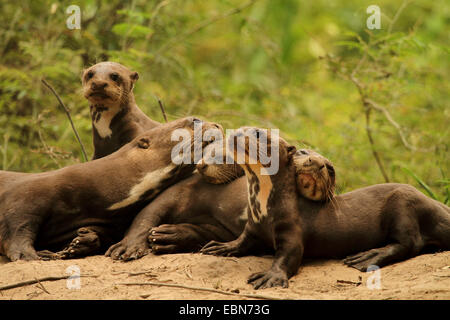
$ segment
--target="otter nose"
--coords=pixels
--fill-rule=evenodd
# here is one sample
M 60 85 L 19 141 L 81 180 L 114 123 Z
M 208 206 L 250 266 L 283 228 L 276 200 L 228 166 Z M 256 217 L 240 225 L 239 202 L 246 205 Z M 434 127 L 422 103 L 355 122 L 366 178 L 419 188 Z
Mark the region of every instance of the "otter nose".
M 316 158 L 312 156 L 309 156 L 304 163 L 303 166 L 310 166 L 317 165 L 315 166 L 319 165 L 319 160 Z
M 197 166 L 196 166 L 199 171 L 202 172 L 206 169 L 207 165 L 207 164 L 202 161 L 203 162 L 198 163 Z
M 95 90 L 103 89 L 107 87 L 108 83 L 104 81 L 93 81 L 91 85 L 92 89 Z

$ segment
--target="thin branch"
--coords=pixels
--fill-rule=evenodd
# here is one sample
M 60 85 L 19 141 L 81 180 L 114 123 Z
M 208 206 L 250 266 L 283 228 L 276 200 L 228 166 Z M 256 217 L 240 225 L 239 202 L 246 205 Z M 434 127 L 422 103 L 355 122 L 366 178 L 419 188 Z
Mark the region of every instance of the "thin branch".
M 148 271 L 133 272 L 123 271 L 115 272 L 111 273 L 115 275 L 122 274 L 127 274 L 128 276 L 132 276 L 145 275 L 152 278 L 156 278 L 157 276 L 154 274 L 151 273 L 154 271 L 150 270 L 146 270 Z
M 277 300 L 291 300 L 291 298 L 282 298 L 262 295 L 252 294 L 243 294 L 225 291 L 216 289 L 208 288 L 196 287 L 186 286 L 178 284 L 161 283 L 151 282 L 134 282 L 132 283 L 118 283 L 115 285 L 125 285 L 129 286 L 140 285 L 146 285 L 162 287 L 182 288 L 183 289 L 199 291 L 218 293 L 219 294 L 236 296 L 254 298 L 254 299 Z
M 349 284 L 357 286 L 361 285 L 363 283 L 360 281 L 357 282 L 345 280 L 337 280 L 337 283 L 342 284 Z
M 365 110 L 366 120 L 366 131 L 371 147 L 372 153 L 382 174 L 387 184 L 390 181 L 380 157 L 377 151 L 376 150 L 374 140 L 372 136 L 370 125 L 370 111 L 373 109 L 366 107 L 366 112 Z
M 71 124 L 73 130 L 78 141 L 80 145 L 83 156 L 85 161 L 88 161 L 87 155 L 83 144 L 75 127 L 71 117 L 70 112 L 66 107 L 59 96 L 53 88 L 45 79 L 41 79 L 42 83 L 47 87 L 48 87 L 53 94 L 54 94 L 61 106 L 65 112 Z
M 66 275 L 64 276 L 52 276 L 40 278 L 39 279 L 35 278 L 36 279 L 16 283 L 0 287 L 0 292 L 3 291 L 15 288 L 27 286 L 47 281 L 55 281 L 67 279 L 70 277 Z M 97 275 L 80 275 L 80 277 L 97 277 Z
M 409 2 L 408 0 L 404 0 L 403 2 L 397 11 L 394 17 L 391 21 L 388 28 L 388 34 L 390 34 L 394 25 L 399 17 L 401 13 L 405 8 L 408 4 Z
M 39 279 L 35 279 L 37 278 L 34 279 L 38 282 L 40 288 L 45 292 L 48 294 L 50 294 L 50 293 L 43 285 Z
M 354 84 L 357 88 L 360 95 L 361 101 L 365 110 L 366 128 L 366 133 L 368 137 L 372 153 L 383 177 L 385 182 L 389 182 L 389 178 L 379 155 L 375 147 L 375 143 L 372 134 L 370 126 L 370 116 L 371 108 L 367 100 L 366 94 L 365 94 L 363 86 L 355 76 L 356 73 L 355 70 L 360 68 L 365 59 L 366 53 L 361 59 L 351 74 L 350 79 Z
M 390 114 L 387 109 L 379 105 L 370 99 L 369 100 L 368 98 L 364 100 L 373 108 L 383 113 L 385 117 L 397 131 L 405 147 L 413 151 L 417 151 L 417 148 L 409 143 L 407 141 L 405 137 L 402 129 L 400 125 L 394 120 Z
M 158 103 L 162 112 L 164 118 L 166 123 L 168 122 L 167 116 L 162 102 L 158 97 L 157 100 L 158 98 Z
M 176 36 L 167 42 L 163 45 L 157 50 L 156 54 L 159 54 L 164 51 L 181 42 L 180 40 L 193 34 L 199 31 L 216 22 L 238 13 L 249 7 L 253 5 L 257 0 L 251 0 L 238 7 L 231 9 L 222 15 L 215 16 L 204 21 L 193 28 L 183 33 Z
M 54 154 L 49 146 L 48 146 L 43 137 L 40 128 L 38 128 L 38 135 L 40 140 L 44 147 L 45 151 L 54 162 L 59 168 L 61 167 L 60 163 L 59 163 L 54 155 Z

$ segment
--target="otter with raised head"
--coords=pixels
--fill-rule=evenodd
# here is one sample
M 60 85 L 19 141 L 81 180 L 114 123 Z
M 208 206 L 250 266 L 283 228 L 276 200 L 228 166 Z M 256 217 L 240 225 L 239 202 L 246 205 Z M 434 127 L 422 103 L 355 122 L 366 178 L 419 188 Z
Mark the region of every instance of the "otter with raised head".
M 242 234 L 234 241 L 223 243 L 212 241 L 200 251 L 204 253 L 227 256 L 232 255 L 239 256 L 246 255 L 261 247 L 271 248 L 275 250 L 275 259 L 270 270 L 251 275 L 248 281 L 257 289 L 277 286 L 288 287 L 288 279 L 297 272 L 303 257 L 339 258 L 351 255 L 345 259 L 344 263 L 361 271 L 366 271 L 371 264 L 380 267 L 418 255 L 425 246 L 434 246 L 444 250 L 450 250 L 450 208 L 439 202 L 429 198 L 410 185 L 390 183 L 371 186 L 334 197 L 333 201 L 325 203 L 314 202 L 298 196 L 297 169 L 294 160 L 295 148 L 279 137 L 279 171 L 271 176 L 262 175 L 266 167 L 257 158 L 256 164 L 245 163 L 240 166 L 244 169 L 248 181 L 249 207 L 248 221 Z M 267 140 L 270 145 L 271 135 L 263 130 L 254 128 L 240 130 L 230 137 L 229 141 L 247 133 L 251 129 L 256 136 L 267 135 Z M 248 139 L 241 148 L 249 159 L 249 149 L 255 148 L 256 139 Z M 315 181 L 321 175 L 311 175 L 310 170 L 305 168 L 300 170 L 306 173 L 309 181 Z M 234 149 L 235 159 L 238 151 Z M 305 155 L 305 164 L 309 155 Z
M 211 152 L 216 149 L 216 144 L 223 141 L 216 141 L 205 149 L 205 156 L 197 166 L 199 172 L 169 188 L 162 193 L 137 215 L 122 241 L 112 246 L 105 254 L 115 259 L 127 260 L 138 259 L 151 251 L 155 254 L 160 254 L 184 252 L 197 252 L 211 240 L 222 241 L 230 241 L 236 239 L 242 232 L 247 220 L 247 182 L 240 167 L 235 164 L 216 165 L 211 163 Z M 302 195 L 316 201 L 326 201 L 334 191 L 334 169 L 331 163 L 325 158 L 314 152 L 315 160 L 306 166 L 309 170 L 307 175 L 300 171 L 303 165 L 300 152 L 294 159 L 298 159 L 298 182 L 304 187 L 301 192 Z M 313 167 L 323 179 L 317 184 L 310 179 L 310 175 L 315 174 Z M 327 182 L 327 190 L 323 189 L 321 182 Z M 301 176 L 306 176 L 304 182 Z
M 60 250 L 77 235 L 82 235 L 98 228 L 103 239 L 86 237 L 93 242 L 85 248 L 78 248 L 76 243 L 70 243 L 69 248 L 56 256 L 70 258 L 91 253 L 95 250 L 105 249 L 122 237 L 123 233 L 137 212 L 164 189 L 191 174 L 195 168 L 195 164 L 177 164 L 172 163 L 172 148 L 180 143 L 172 140 L 172 134 L 175 130 L 182 129 L 190 135 L 189 146 L 193 152 L 194 145 L 206 146 L 209 142 L 202 141 L 194 142 L 199 139 L 194 134 L 194 125 L 202 121 L 196 118 L 189 117 L 158 126 L 140 135 L 111 155 L 97 160 L 70 166 L 54 171 L 20 176 L 0 194 L 0 252 L 13 261 L 21 259 L 28 260 L 43 258 L 55 258 L 55 254 L 47 251 L 36 252 L 35 248 Z M 202 132 L 222 127 L 214 123 L 202 122 Z
M 114 152 L 140 134 L 161 124 L 153 120 L 148 117 L 140 110 L 136 104 L 133 92 L 134 85 L 139 78 L 138 73 L 130 70 L 121 64 L 114 62 L 100 62 L 90 67 L 83 72 L 82 79 L 83 91 L 85 98 L 90 102 L 90 110 L 92 121 L 93 132 L 94 154 L 93 159 L 97 159 L 108 155 Z

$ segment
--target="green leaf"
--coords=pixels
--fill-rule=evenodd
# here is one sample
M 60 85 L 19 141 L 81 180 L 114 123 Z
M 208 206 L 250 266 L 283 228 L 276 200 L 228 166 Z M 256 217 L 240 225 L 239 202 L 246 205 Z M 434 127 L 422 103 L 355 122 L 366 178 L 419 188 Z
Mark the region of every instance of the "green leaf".
M 338 46 L 344 46 L 348 48 L 353 48 L 362 49 L 363 47 L 359 42 L 344 40 L 340 41 L 337 41 L 335 44 Z
M 437 198 L 435 194 L 427 184 L 422 180 L 413 172 L 408 168 L 404 166 L 401 167 L 403 171 L 415 179 L 418 184 L 427 192 L 430 197 L 436 200 L 437 200 Z

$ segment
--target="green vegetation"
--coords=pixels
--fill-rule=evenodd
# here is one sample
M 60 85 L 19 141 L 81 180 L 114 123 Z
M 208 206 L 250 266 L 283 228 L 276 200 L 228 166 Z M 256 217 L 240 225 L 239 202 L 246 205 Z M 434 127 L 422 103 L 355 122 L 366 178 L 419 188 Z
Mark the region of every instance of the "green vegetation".
M 446 0 L 390 1 L 386 0 L 370 1 L 353 0 L 337 1 L 256 0 L 252 1 L 223 0 L 103 1 L 88 0 L 72 1 L 2 1 L 0 9 L 0 153 L 2 169 L 35 172 L 53 169 L 84 160 L 66 115 L 53 95 L 40 81 L 43 77 L 53 86 L 69 109 L 89 156 L 92 155 L 91 129 L 88 104 L 81 94 L 80 76 L 83 68 L 103 60 L 117 61 L 139 72 L 140 76 L 135 92 L 138 105 L 154 120 L 164 121 L 155 96 L 163 100 L 169 120 L 192 114 L 220 123 L 229 129 L 247 125 L 279 128 L 284 137 L 301 147 L 312 147 L 331 159 L 337 168 L 338 193 L 385 181 L 409 183 L 442 202 L 449 202 L 449 87 L 450 79 L 448 35 L 449 7 Z M 75 3 L 81 7 L 81 30 L 68 30 L 66 7 Z M 380 30 L 368 30 L 366 7 L 377 4 L 382 12 Z

